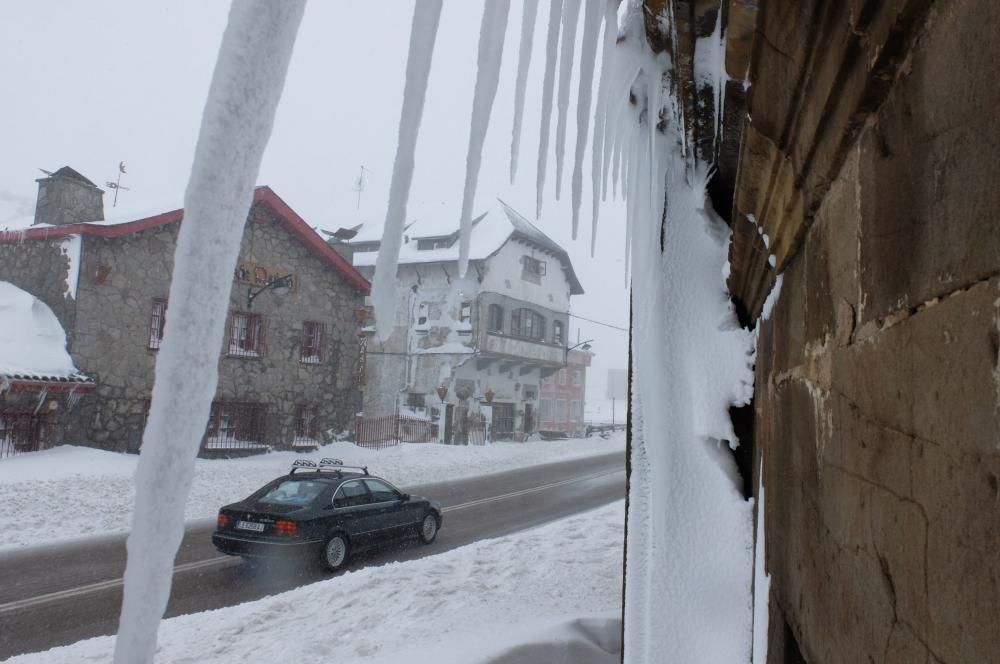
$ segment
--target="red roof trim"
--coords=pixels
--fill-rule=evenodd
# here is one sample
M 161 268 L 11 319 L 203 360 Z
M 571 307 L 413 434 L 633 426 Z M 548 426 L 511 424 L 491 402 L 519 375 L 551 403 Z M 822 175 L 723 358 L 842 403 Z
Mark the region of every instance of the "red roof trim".
M 263 203 L 279 218 L 290 232 L 348 283 L 357 292 L 367 295 L 370 291 L 370 283 L 342 257 L 337 253 L 289 206 L 267 186 L 255 188 L 253 203 Z M 107 238 L 115 238 L 181 221 L 183 217 L 183 209 L 176 209 L 162 214 L 129 222 L 112 225 L 85 223 L 11 231 L 0 231 L 0 244 L 14 244 L 28 240 L 49 240 L 76 234 Z

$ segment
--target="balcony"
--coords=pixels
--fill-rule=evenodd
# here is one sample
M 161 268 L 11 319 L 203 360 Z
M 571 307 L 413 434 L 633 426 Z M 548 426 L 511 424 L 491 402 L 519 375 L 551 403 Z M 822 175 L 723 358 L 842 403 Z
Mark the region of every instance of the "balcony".
M 565 346 L 507 335 L 496 332 L 485 332 L 480 339 L 480 355 L 486 357 L 492 356 L 497 358 L 522 361 L 543 366 L 562 367 L 565 362 Z

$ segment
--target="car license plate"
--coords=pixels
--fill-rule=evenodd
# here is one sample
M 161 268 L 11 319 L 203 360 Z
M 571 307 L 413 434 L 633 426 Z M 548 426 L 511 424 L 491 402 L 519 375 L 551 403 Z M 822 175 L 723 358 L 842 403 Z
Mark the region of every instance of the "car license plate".
M 237 529 L 246 530 L 257 532 L 263 532 L 264 528 L 264 524 L 260 523 L 244 521 L 240 520 L 241 521 L 237 521 L 236 527 Z

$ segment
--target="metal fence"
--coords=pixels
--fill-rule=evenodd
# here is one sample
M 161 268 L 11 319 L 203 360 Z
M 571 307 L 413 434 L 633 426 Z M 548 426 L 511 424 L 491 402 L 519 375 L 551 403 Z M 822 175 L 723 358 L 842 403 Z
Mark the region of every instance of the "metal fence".
M 373 417 L 357 417 L 355 423 L 355 445 L 371 449 L 382 449 L 397 445 L 401 442 L 412 443 L 418 443 L 431 442 L 437 440 L 438 428 L 436 424 L 425 420 L 396 415 Z
M 31 452 L 43 449 L 47 434 L 47 423 L 44 416 L 31 413 L 0 413 L 0 458 L 14 456 L 23 452 Z

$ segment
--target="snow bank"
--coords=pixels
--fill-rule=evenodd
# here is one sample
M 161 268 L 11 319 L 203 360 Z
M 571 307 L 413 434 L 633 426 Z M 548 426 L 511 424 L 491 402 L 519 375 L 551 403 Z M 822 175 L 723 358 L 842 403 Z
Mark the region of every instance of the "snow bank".
M 215 664 L 279 661 L 313 664 L 329 662 L 388 664 L 403 662 L 434 662 L 438 664 L 513 664 L 517 662 L 604 664 L 618 663 L 624 506 L 619 503 L 503 538 L 488 540 L 422 559 L 367 568 L 234 607 L 164 620 L 157 655 L 157 664 L 175 664 L 211 661 Z M 61 648 L 11 659 L 10 664 L 106 662 L 112 646 L 111 637 L 99 637 Z
M 68 377 L 78 373 L 67 351 L 65 334 L 56 316 L 46 304 L 31 294 L 5 281 L 0 281 L 0 375 L 22 375 L 56 377 Z
M 503 471 L 528 466 L 624 450 L 624 435 L 620 433 L 610 439 L 593 438 L 557 441 L 501 442 L 486 446 L 453 446 L 433 444 L 405 444 L 379 451 L 367 450 L 346 442 L 330 444 L 310 453 L 278 452 L 249 458 L 225 460 L 196 459 L 192 487 L 184 508 L 185 520 L 214 518 L 220 506 L 242 499 L 267 482 L 287 472 L 294 460 L 336 457 L 351 465 L 368 465 L 372 472 L 404 487 Z M 0 462 L 0 503 L 6 507 L 0 513 L 0 532 L 5 532 L 0 551 L 95 535 L 126 532 L 130 525 L 135 490 L 133 477 L 139 457 L 82 447 L 64 446 L 40 452 L 23 454 Z M 54 520 L 61 525 L 57 530 L 50 527 Z

